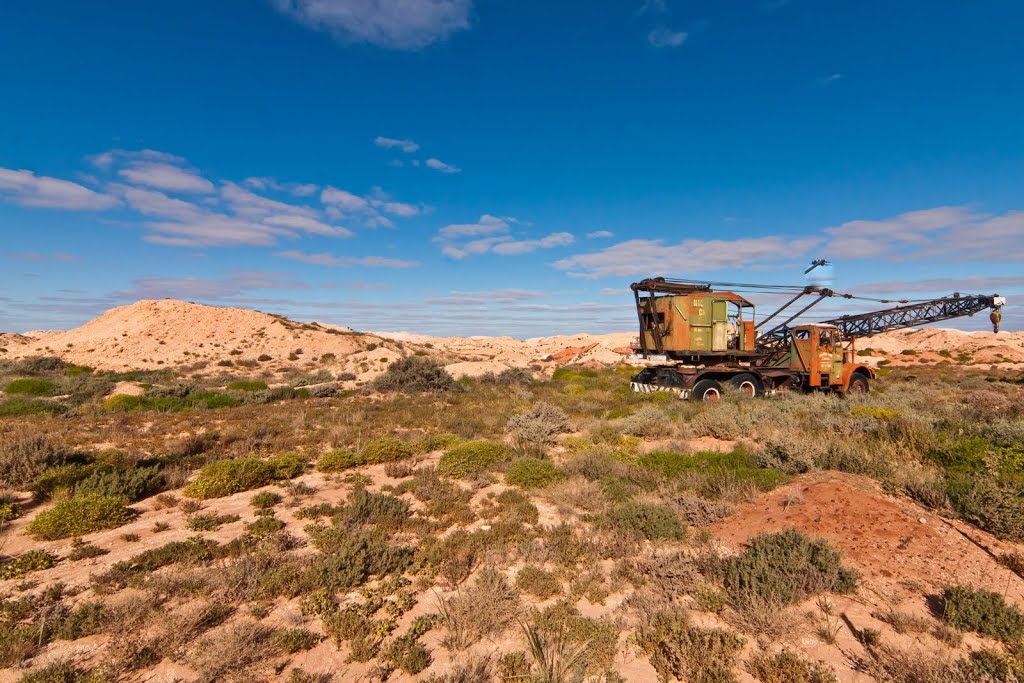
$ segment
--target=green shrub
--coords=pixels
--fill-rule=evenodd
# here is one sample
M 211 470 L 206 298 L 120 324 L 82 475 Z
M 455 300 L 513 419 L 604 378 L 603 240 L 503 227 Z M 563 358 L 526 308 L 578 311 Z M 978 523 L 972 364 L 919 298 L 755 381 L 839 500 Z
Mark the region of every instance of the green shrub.
M 945 590 L 942 596 L 942 618 L 951 625 L 961 630 L 974 632 L 1008 641 L 1018 641 L 1024 633 L 1024 614 L 1018 607 L 1007 603 L 1001 594 L 983 589 L 976 589 L 970 586 L 954 586 Z
M 129 501 L 136 501 L 160 490 L 164 484 L 159 467 L 155 466 L 123 468 L 112 466 L 98 467 L 92 473 L 78 481 L 74 486 L 75 496 L 97 495 L 116 497 L 122 497 Z
M 785 649 L 775 654 L 760 652 L 750 658 L 745 665 L 746 670 L 763 683 L 838 683 L 838 679 L 830 667 L 823 662 L 815 663 L 807 662 L 791 651 Z
M 216 556 L 217 542 L 196 536 L 187 540 L 170 542 L 162 546 L 145 551 L 129 559 L 115 564 L 113 570 L 130 573 L 135 572 L 150 572 L 174 564 L 204 564 L 213 561 Z
M 638 461 L 641 466 L 661 472 L 666 477 L 671 478 L 694 474 L 701 474 L 706 481 L 704 494 L 714 497 L 716 485 L 724 481 L 751 482 L 763 491 L 769 491 L 787 480 L 787 474 L 777 469 L 759 467 L 755 456 L 745 448 L 740 447 L 726 453 L 714 451 L 691 453 L 681 453 L 673 451 L 659 450 L 642 455 Z
M 388 662 L 389 666 L 411 675 L 419 674 L 431 664 L 432 658 L 429 652 L 416 637 L 411 634 L 394 639 L 382 652 L 382 658 Z
M 26 528 L 29 533 L 38 538 L 49 540 L 85 535 L 99 530 L 115 528 L 131 521 L 136 517 L 136 513 L 125 505 L 125 499 L 118 497 L 95 495 L 87 495 L 58 501 L 51 509 L 40 512 L 30 522 Z
M 317 470 L 324 472 L 338 472 L 367 464 L 366 458 L 362 453 L 358 453 L 347 449 L 334 449 L 321 456 L 316 465 Z
M 268 389 L 268 386 L 265 382 L 256 380 L 238 380 L 227 385 L 227 389 L 231 391 L 241 391 L 248 392 L 264 390 Z
M 232 523 L 240 520 L 239 515 L 218 515 L 210 513 L 194 515 L 188 519 L 187 528 L 192 531 L 215 531 L 225 524 Z
M 266 491 L 255 494 L 250 500 L 250 504 L 251 506 L 260 510 L 269 509 L 273 508 L 283 500 L 279 494 L 269 491 Z
M 480 475 L 497 464 L 508 459 L 509 451 L 507 447 L 500 443 L 480 440 L 461 443 L 449 448 L 442 456 L 437 467 L 438 473 L 446 476 L 458 478 L 470 478 Z
M 76 485 L 80 482 L 99 472 L 104 467 L 99 463 L 74 463 L 48 468 L 37 477 L 32 487 L 35 492 L 47 497 L 51 497 L 58 493 L 67 494 L 73 493 Z
M 428 391 L 433 392 L 442 392 L 459 390 L 459 385 L 441 364 L 432 359 L 415 356 L 411 356 L 397 360 L 390 364 L 387 370 L 370 384 L 372 389 L 384 392 L 402 392 L 411 393 Z
M 362 448 L 362 455 L 368 464 L 377 464 L 396 461 L 412 456 L 415 452 L 414 445 L 393 437 L 383 437 L 371 440 Z
M 529 457 L 523 457 L 514 460 L 509 464 L 505 472 L 505 480 L 507 484 L 526 489 L 544 488 L 563 479 L 565 475 L 562 470 L 550 461 Z
M 59 403 L 45 400 L 18 398 L 12 398 L 0 403 L 0 417 L 15 417 L 30 416 L 48 414 L 61 414 L 67 411 L 67 407 Z
M 337 512 L 334 518 L 336 524 L 347 526 L 355 526 L 372 525 L 381 530 L 388 531 L 393 531 L 402 526 L 410 514 L 410 507 L 408 502 L 400 498 L 387 494 L 370 493 L 362 487 L 357 487 L 353 493 L 351 500 Z
M 314 537 L 314 543 L 324 553 L 317 557 L 309 571 L 312 582 L 317 586 L 330 592 L 345 592 L 362 585 L 372 576 L 383 576 L 403 573 L 410 565 L 413 558 L 413 548 L 389 543 L 382 538 L 380 534 L 337 531 L 332 534 L 329 543 L 318 537 Z
M 656 540 L 660 539 L 677 540 L 685 537 L 687 529 L 672 509 L 663 505 L 635 502 L 628 502 L 607 513 L 603 521 L 605 526 L 632 536 L 638 540 Z
M 293 654 L 313 648 L 322 640 L 322 636 L 312 631 L 300 628 L 277 631 L 276 637 L 279 647 L 285 652 L 289 654 Z
M 544 600 L 561 593 L 562 589 L 561 583 L 553 573 L 534 566 L 526 566 L 519 571 L 516 577 L 516 587 L 520 590 Z
M 791 529 L 780 532 L 762 534 L 751 539 L 749 548 L 744 554 L 724 560 L 723 583 L 735 602 L 742 602 L 752 596 L 770 604 L 793 604 L 809 596 L 823 592 L 848 593 L 854 591 L 860 574 L 842 566 L 841 557 L 825 540 L 813 540 L 801 532 Z
M 58 639 L 71 641 L 91 635 L 98 631 L 102 622 L 104 607 L 102 602 L 84 602 L 71 611 L 60 625 L 55 634 Z
M 24 674 L 18 679 L 18 683 L 104 683 L 109 679 L 99 674 L 84 671 L 67 662 L 58 662 L 47 665 L 36 671 Z
M 4 392 L 8 394 L 41 397 L 52 396 L 56 391 L 56 385 L 52 382 L 42 379 L 33 379 L 25 378 L 11 381 L 4 388 Z
M 0 580 L 18 579 L 23 578 L 30 572 L 48 569 L 56 565 L 58 559 L 48 552 L 41 550 L 31 550 L 15 558 L 0 563 Z
M 20 517 L 21 513 L 20 507 L 12 500 L 0 496 L 0 526 Z
M 206 499 L 222 497 L 267 485 L 276 480 L 291 478 L 301 473 L 305 466 L 304 456 L 296 453 L 284 453 L 265 460 L 245 458 L 215 461 L 205 465 L 196 477 L 184 490 L 185 495 L 193 498 Z
M 262 516 L 254 521 L 245 525 L 244 530 L 246 535 L 252 538 L 266 538 L 285 528 L 286 526 L 285 522 L 272 516 Z

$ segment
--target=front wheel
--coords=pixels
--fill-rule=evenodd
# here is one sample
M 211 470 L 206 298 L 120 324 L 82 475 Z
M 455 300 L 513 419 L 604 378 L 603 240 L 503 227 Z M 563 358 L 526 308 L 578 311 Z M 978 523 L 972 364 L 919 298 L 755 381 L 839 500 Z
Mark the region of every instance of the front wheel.
M 869 391 L 869 381 L 866 375 L 860 374 L 856 374 L 851 377 L 847 390 L 847 394 L 867 394 Z
M 692 399 L 696 401 L 711 402 L 719 400 L 722 394 L 722 388 L 718 381 L 710 379 L 705 379 L 697 382 L 694 386 L 692 394 Z

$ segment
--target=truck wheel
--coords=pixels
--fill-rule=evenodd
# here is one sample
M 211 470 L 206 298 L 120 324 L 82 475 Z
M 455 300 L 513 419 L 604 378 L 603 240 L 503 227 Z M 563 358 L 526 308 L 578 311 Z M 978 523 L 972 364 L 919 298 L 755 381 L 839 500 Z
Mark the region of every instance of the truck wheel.
M 692 394 L 692 399 L 696 401 L 708 402 L 720 400 L 722 393 L 721 385 L 717 381 L 710 379 L 705 379 L 697 382 L 694 386 Z
M 867 394 L 869 391 L 869 382 L 867 377 L 862 374 L 854 374 L 851 378 L 848 385 L 847 393 L 852 394 Z
M 763 384 L 759 378 L 752 373 L 742 373 L 728 380 L 730 385 L 737 388 L 744 397 L 755 397 L 760 396 L 763 392 Z

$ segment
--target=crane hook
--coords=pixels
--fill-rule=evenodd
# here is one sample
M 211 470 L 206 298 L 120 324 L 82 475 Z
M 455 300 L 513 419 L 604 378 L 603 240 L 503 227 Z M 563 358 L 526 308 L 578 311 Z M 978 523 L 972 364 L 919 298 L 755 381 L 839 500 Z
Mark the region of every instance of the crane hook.
M 990 320 L 993 326 L 993 332 L 998 334 L 1001 320 L 1001 311 L 997 308 L 991 312 L 990 316 Z

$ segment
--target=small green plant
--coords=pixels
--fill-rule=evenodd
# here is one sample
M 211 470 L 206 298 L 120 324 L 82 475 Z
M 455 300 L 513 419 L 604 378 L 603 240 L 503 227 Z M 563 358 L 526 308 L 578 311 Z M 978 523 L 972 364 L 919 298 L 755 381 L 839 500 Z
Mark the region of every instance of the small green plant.
M 44 550 L 31 550 L 17 557 L 0 564 L 0 580 L 21 579 L 31 572 L 52 568 L 58 561 L 56 557 Z
M 442 456 L 437 467 L 438 474 L 455 478 L 472 478 L 484 473 L 495 465 L 508 459 L 510 453 L 508 448 L 502 444 L 496 442 L 482 441 L 470 441 L 458 444 L 448 449 Z
M 505 480 L 507 484 L 526 489 L 544 488 L 565 478 L 564 472 L 551 461 L 530 457 L 523 457 L 514 460 L 509 464 L 505 472 Z
M 945 590 L 942 595 L 942 618 L 949 624 L 963 631 L 970 631 L 1008 641 L 1019 641 L 1024 633 L 1024 614 L 1018 607 L 1007 603 L 1001 594 L 968 586 L 954 586 Z
M 48 380 L 31 378 L 12 380 L 3 387 L 6 394 L 39 397 L 44 397 L 53 395 L 56 391 L 56 385 Z
M 27 526 L 27 532 L 38 538 L 49 540 L 78 536 L 105 529 L 115 528 L 131 521 L 136 517 L 136 513 L 126 506 L 124 498 L 99 495 L 87 495 L 58 501 L 53 507 L 37 514 Z

